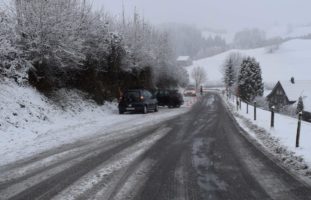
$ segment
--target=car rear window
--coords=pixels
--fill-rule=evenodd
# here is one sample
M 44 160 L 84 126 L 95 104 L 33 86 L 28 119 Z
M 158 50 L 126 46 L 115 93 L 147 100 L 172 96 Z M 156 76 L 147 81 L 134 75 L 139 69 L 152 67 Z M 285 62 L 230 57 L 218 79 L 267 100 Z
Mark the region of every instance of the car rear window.
M 133 101 L 139 100 L 140 96 L 140 95 L 139 91 L 129 91 L 125 93 L 124 96 L 124 97 Z

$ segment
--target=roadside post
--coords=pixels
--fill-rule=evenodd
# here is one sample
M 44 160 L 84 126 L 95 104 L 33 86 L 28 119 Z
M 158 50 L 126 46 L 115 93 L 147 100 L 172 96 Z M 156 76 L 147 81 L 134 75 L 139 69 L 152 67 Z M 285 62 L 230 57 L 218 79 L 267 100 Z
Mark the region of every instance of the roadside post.
M 239 102 L 240 110 L 242 110 L 242 102 L 241 98 L 239 98 Z
M 240 99 L 236 98 L 236 102 L 237 112 L 239 109 L 239 100 Z
M 274 125 L 274 120 L 275 114 L 274 109 L 275 111 L 275 106 L 272 106 L 271 109 L 271 126 L 273 129 Z
M 246 112 L 248 115 L 249 111 L 249 105 L 247 101 L 246 102 Z
M 297 129 L 296 142 L 296 148 L 300 147 L 299 146 L 300 138 L 301 124 L 302 116 L 302 112 L 299 112 L 298 117 L 298 125 Z
M 203 96 L 203 86 L 200 86 L 200 95 Z
M 255 122 L 257 118 L 256 108 L 257 104 L 256 106 L 257 102 L 255 100 L 254 103 L 254 118 Z

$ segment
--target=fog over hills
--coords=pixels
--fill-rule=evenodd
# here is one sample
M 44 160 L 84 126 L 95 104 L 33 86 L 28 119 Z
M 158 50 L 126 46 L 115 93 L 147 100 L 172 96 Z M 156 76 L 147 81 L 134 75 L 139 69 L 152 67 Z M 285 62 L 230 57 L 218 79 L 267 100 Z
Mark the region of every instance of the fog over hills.
M 218 29 L 224 29 L 230 31 L 235 31 L 247 28 L 263 28 L 261 29 L 278 25 L 286 26 L 290 24 L 298 24 L 300 25 L 310 23 L 309 16 L 309 9 L 311 6 L 311 2 L 307 0 L 302 0 L 298 1 L 292 0 L 268 0 L 254 1 L 242 0 L 228 1 L 222 0 L 218 1 L 194 0 L 196 1 L 180 0 L 160 0 L 156 1 L 150 0 L 94 0 L 93 4 L 97 8 L 102 6 L 116 15 L 120 15 L 122 11 L 122 3 L 128 16 L 131 14 L 135 8 L 144 15 L 147 20 L 156 23 L 164 23 L 171 22 L 184 23 L 196 25 L 199 27 L 208 27 Z

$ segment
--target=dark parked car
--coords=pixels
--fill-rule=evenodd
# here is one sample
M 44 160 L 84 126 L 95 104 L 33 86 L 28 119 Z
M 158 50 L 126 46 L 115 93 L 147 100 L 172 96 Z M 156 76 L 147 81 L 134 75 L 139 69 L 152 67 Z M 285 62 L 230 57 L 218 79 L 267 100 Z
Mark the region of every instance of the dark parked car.
M 122 114 L 126 112 L 138 112 L 146 114 L 148 111 L 152 111 L 157 112 L 158 110 L 158 102 L 155 96 L 151 94 L 148 90 L 142 89 L 132 89 L 124 92 L 124 93 L 120 99 L 118 107 L 119 109 L 119 113 Z
M 158 101 L 158 105 L 161 106 L 168 106 L 169 108 L 174 107 L 180 107 L 184 102 L 182 94 L 177 91 L 179 90 L 174 90 L 160 89 L 155 93 Z

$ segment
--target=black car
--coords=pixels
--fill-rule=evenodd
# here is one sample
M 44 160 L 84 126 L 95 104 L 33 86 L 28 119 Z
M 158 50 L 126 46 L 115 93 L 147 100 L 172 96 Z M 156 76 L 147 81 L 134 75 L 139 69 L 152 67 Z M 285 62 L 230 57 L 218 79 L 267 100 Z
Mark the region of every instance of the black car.
M 158 101 L 158 105 L 161 106 L 168 106 L 169 108 L 174 107 L 179 107 L 184 103 L 183 96 L 178 90 L 171 90 L 165 89 L 161 89 L 156 92 L 156 96 Z
M 155 96 L 151 94 L 148 90 L 142 89 L 132 89 L 124 92 L 124 93 L 120 99 L 118 107 L 119 109 L 119 113 L 122 114 L 126 112 L 138 112 L 146 114 L 148 111 L 152 111 L 157 112 L 158 110 L 158 102 Z

